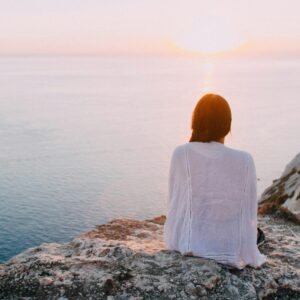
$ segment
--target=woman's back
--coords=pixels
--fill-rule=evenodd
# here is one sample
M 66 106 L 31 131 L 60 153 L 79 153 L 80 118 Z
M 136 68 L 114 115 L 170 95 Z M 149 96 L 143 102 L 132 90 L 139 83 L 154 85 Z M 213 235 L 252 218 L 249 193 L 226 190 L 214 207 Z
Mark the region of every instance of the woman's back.
M 193 255 L 214 259 L 220 262 L 241 268 L 248 264 L 256 267 L 261 265 L 266 259 L 260 254 L 256 244 L 257 220 L 257 202 L 255 165 L 250 154 L 246 152 L 230 148 L 221 143 L 213 141 L 211 142 L 191 142 L 180 146 L 175 149 L 171 161 L 169 183 L 169 198 L 167 219 L 164 230 L 165 241 L 169 249 L 177 250 L 183 253 L 192 251 Z

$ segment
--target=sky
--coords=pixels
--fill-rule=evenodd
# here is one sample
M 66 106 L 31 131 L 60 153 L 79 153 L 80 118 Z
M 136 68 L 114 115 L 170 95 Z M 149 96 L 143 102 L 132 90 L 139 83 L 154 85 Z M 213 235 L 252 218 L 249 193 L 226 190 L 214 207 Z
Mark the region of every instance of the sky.
M 239 45 L 229 51 L 236 51 L 254 53 L 279 53 L 296 54 L 300 53 L 300 21 L 299 17 L 300 5 L 300 0 L 206 0 L 188 0 L 184 1 L 172 0 L 25 0 L 0 0 L 0 39 L 1 43 L 0 54 L 104 54 L 171 53 L 178 53 L 186 51 L 203 51 L 198 46 L 191 48 L 181 41 L 185 39 L 206 39 L 200 34 L 204 29 L 209 36 L 212 27 L 218 40 L 224 39 L 228 41 L 227 34 L 239 36 Z M 230 24 L 229 33 L 223 31 L 224 24 Z

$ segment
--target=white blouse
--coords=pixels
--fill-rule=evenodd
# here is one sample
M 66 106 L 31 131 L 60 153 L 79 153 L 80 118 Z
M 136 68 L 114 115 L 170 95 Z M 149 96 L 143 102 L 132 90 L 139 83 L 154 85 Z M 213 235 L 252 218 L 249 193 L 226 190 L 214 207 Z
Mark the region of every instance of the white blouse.
M 259 252 L 256 242 L 257 238 L 257 204 L 256 171 L 252 156 L 247 152 L 230 148 L 219 142 L 204 143 L 200 142 L 191 142 L 177 147 L 174 151 L 172 156 L 169 174 L 169 191 L 167 217 L 164 227 L 164 239 L 168 249 L 180 251 L 182 254 L 191 252 L 195 256 L 213 259 L 221 263 L 233 266 L 241 269 L 247 265 L 259 267 L 266 261 L 266 257 Z

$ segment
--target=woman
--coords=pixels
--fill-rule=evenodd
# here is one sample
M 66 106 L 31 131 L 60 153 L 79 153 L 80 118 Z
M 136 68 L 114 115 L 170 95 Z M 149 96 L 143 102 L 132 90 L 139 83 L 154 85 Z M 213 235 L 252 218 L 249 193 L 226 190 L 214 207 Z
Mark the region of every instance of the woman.
M 226 100 L 219 95 L 208 94 L 201 98 L 194 109 L 192 121 L 192 133 L 190 142 L 177 147 L 174 151 L 172 156 L 169 176 L 169 196 L 167 218 L 164 228 L 164 240 L 169 249 L 179 251 L 183 254 L 188 254 L 213 259 L 221 263 L 233 266 L 241 269 L 248 265 L 259 267 L 267 260 L 259 251 L 257 245 L 257 206 L 256 173 L 253 157 L 247 152 L 230 148 L 224 145 L 225 136 L 231 131 L 231 110 Z

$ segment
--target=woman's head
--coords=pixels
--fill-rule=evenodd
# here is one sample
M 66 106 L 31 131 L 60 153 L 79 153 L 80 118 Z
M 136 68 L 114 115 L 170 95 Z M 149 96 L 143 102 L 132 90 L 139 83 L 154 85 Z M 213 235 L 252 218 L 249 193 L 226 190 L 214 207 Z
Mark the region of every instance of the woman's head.
M 214 94 L 206 94 L 197 103 L 193 113 L 192 120 L 192 126 L 191 124 L 192 134 L 189 142 L 204 142 L 217 141 L 221 139 L 227 135 L 230 131 L 231 127 L 231 110 L 229 105 L 227 101 L 222 97 L 218 95 Z

